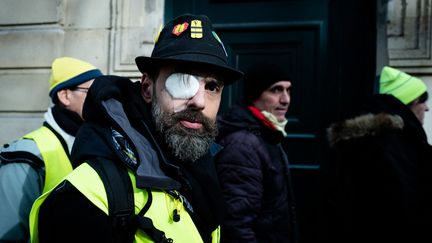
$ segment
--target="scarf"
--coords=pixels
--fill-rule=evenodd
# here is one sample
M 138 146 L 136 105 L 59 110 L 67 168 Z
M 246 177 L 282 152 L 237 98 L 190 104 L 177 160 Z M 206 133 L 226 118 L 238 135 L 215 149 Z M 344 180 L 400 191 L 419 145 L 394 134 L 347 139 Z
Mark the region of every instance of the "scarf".
M 83 121 L 80 116 L 76 113 L 65 108 L 59 105 L 54 105 L 51 110 L 52 110 L 52 114 L 56 122 L 64 131 L 70 135 L 75 136 L 80 126 L 82 125 Z
M 249 106 L 248 108 L 256 118 L 257 118 L 261 121 L 263 125 L 273 130 L 276 130 L 281 132 L 284 137 L 288 136 L 286 130 L 285 132 L 285 127 L 289 120 L 285 119 L 281 122 L 280 123 L 274 115 L 269 112 L 265 111 L 261 111 L 255 107 L 253 106 Z

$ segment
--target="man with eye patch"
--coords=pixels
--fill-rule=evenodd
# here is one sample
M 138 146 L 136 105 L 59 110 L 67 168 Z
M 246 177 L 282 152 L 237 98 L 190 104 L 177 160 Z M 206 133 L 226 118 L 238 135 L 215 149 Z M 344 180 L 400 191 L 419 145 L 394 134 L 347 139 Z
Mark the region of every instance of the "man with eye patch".
M 33 206 L 31 217 L 31 237 L 34 242 L 219 242 L 221 224 L 225 209 L 214 163 L 214 157 L 222 148 L 213 141 L 217 133 L 216 118 L 220 103 L 223 88 L 242 77 L 242 73 L 228 66 L 227 53 L 223 44 L 213 29 L 211 22 L 206 16 L 186 14 L 178 17 L 166 24 L 159 34 L 151 56 L 138 56 L 135 60 L 142 75 L 141 82 L 132 82 L 128 79 L 115 76 L 104 76 L 96 79 L 89 91 L 84 104 L 83 115 L 86 122 L 77 135 L 72 154 L 72 160 L 77 168 L 51 192 L 40 197 Z M 132 202 L 132 215 L 129 209 L 114 210 L 127 202 Z
M 291 100 L 291 81 L 283 67 L 276 63 L 264 62 L 259 62 L 250 67 L 245 73 L 244 81 L 245 85 L 244 93 L 245 97 L 243 104 L 234 106 L 218 119 L 219 133 L 217 140 L 224 148 L 217 156 L 216 165 L 222 189 L 227 205 L 227 215 L 222 225 L 222 242 L 298 242 L 298 237 L 295 205 L 291 182 L 287 156 L 281 145 L 283 138 L 287 135 L 285 128 L 287 121 L 286 116 Z

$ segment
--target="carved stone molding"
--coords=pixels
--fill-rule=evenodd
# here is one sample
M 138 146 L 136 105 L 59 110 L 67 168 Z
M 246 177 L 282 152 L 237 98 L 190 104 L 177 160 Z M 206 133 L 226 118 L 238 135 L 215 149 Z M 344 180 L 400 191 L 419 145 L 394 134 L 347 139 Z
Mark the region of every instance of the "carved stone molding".
M 110 73 L 113 74 L 134 77 L 138 77 L 139 73 L 134 61 L 136 56 L 143 55 L 150 56 L 154 43 L 155 38 L 163 22 L 164 6 L 164 1 L 154 0 L 112 0 L 112 25 L 111 34 L 110 63 Z
M 432 68 L 431 42 L 431 0 L 390 0 L 388 3 L 388 15 L 387 26 L 388 48 L 390 63 L 390 65 L 409 68 Z

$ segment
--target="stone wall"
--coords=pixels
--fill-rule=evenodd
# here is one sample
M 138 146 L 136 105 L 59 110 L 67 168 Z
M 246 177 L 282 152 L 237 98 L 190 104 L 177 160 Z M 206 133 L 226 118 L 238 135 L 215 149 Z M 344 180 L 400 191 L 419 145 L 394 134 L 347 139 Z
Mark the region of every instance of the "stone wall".
M 48 84 L 51 63 L 56 57 L 65 56 L 75 57 L 89 62 L 98 67 L 106 74 L 122 75 L 134 78 L 140 77 L 133 60 L 136 55 L 149 55 L 157 32 L 163 20 L 164 1 L 158 0 L 94 0 L 90 1 L 82 0 L 39 0 L 35 1 L 21 0 L 0 0 L 0 144 L 13 140 L 40 126 L 43 121 L 43 114 L 50 105 L 48 94 Z
M 432 22 L 431 7 L 432 0 L 389 0 L 387 7 L 387 31 L 388 45 L 389 65 L 395 67 L 420 78 L 426 82 L 430 96 L 428 104 L 432 110 L 432 57 L 431 49 L 432 45 L 431 26 Z M 428 135 L 429 142 L 432 142 L 432 111 L 426 112 L 424 127 Z

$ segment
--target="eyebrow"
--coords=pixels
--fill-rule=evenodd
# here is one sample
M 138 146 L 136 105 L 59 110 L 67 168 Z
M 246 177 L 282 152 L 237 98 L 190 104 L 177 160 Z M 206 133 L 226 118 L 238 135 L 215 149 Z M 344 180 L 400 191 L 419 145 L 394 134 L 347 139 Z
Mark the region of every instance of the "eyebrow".
M 291 84 L 290 86 L 286 88 L 282 85 L 277 84 L 277 85 L 272 86 L 268 89 L 273 89 L 277 88 L 282 89 L 291 89 Z
M 217 78 L 215 77 L 209 76 L 204 78 L 206 84 L 207 83 L 211 82 L 215 82 L 218 84 L 216 85 L 223 86 L 224 86 L 224 81 Z

